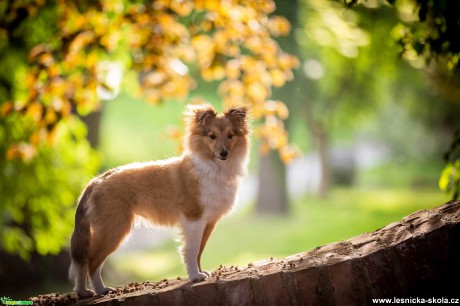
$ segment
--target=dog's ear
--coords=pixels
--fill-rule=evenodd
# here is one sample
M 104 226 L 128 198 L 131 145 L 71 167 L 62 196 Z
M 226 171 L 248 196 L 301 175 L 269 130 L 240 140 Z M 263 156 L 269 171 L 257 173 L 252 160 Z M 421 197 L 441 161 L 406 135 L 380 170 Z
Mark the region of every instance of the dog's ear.
M 201 104 L 199 105 L 188 105 L 184 114 L 187 122 L 202 126 L 206 125 L 209 119 L 214 118 L 218 115 L 212 106 L 208 104 Z
M 196 121 L 198 124 L 203 126 L 206 125 L 208 120 L 217 116 L 217 114 L 214 109 L 210 108 L 212 109 L 207 109 L 200 111 L 196 113 Z
M 240 106 L 242 107 L 233 107 L 224 112 L 224 114 L 232 123 L 237 129 L 239 133 L 245 135 L 249 133 L 249 127 L 247 123 L 247 120 L 248 108 L 244 106 Z
M 247 111 L 247 107 L 243 106 L 241 107 L 233 107 L 226 111 L 225 111 L 224 115 L 226 116 L 233 121 L 240 122 L 244 121 L 246 119 Z

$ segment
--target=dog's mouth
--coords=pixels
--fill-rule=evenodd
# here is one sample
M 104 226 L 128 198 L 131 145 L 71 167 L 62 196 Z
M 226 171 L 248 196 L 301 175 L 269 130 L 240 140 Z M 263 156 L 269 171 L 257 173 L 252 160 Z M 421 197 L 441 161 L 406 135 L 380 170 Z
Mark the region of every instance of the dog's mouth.
M 230 157 L 226 156 L 225 157 L 223 156 L 216 156 L 217 159 L 220 160 L 224 161 L 228 159 Z

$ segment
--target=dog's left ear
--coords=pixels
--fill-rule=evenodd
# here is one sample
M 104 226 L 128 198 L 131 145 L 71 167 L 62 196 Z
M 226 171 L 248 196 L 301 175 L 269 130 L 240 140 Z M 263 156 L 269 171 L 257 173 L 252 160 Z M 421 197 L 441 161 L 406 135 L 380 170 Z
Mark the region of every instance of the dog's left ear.
M 224 114 L 233 124 L 239 131 L 239 133 L 245 135 L 249 133 L 249 129 L 246 118 L 247 118 L 248 108 L 244 106 L 240 106 L 242 107 L 233 107 L 228 110 L 224 112 Z
M 224 114 L 226 116 L 233 121 L 233 120 L 239 122 L 244 121 L 246 117 L 247 113 L 247 107 L 243 106 L 241 107 L 233 107 L 226 111 Z

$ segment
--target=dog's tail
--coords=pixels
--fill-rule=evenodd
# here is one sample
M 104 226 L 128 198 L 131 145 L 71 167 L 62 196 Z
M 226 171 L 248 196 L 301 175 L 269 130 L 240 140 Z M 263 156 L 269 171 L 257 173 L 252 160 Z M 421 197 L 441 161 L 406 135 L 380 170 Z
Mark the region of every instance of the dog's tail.
M 87 260 L 89 251 L 91 234 L 90 233 L 90 223 L 86 214 L 87 207 L 86 204 L 91 194 L 93 188 L 93 184 L 89 184 L 84 191 L 79 199 L 75 219 L 75 228 L 71 238 L 70 249 L 71 263 L 69 269 L 69 278 L 73 280 L 79 275 L 86 274 L 87 272 Z

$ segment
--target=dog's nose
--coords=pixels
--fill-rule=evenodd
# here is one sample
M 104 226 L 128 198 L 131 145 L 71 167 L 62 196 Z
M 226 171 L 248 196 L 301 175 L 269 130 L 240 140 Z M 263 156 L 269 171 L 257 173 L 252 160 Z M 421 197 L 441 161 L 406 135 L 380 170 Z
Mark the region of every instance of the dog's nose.
M 228 157 L 228 151 L 224 149 L 220 151 L 220 157 L 224 159 Z

